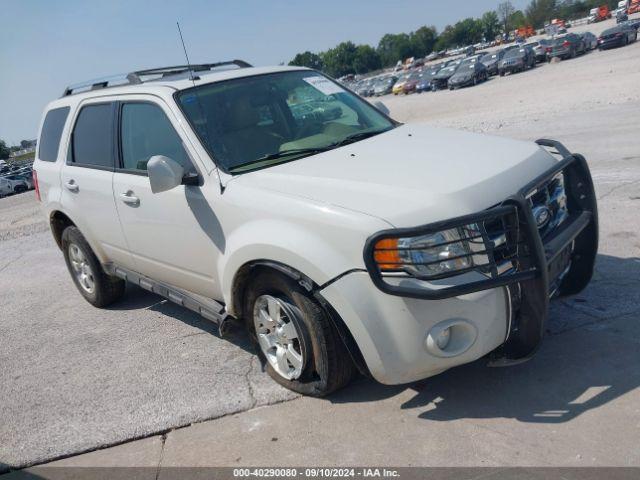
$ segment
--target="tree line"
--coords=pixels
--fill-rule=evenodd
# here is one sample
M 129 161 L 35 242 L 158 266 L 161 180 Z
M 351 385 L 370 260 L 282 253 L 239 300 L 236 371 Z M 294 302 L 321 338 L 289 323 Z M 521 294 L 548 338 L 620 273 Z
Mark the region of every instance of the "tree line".
M 532 0 L 524 11 L 515 9 L 510 0 L 500 2 L 496 10 L 489 11 L 479 18 L 466 18 L 452 25 L 447 25 L 439 34 L 434 26 L 423 26 L 411 33 L 386 34 L 381 38 L 375 48 L 365 44 L 357 45 L 351 41 L 345 41 L 326 51 L 317 53 L 307 51 L 297 54 L 289 64 L 322 70 L 332 76 L 339 77 L 349 74 L 361 74 L 392 66 L 400 60 L 412 57 L 424 57 L 435 51 L 439 52 L 449 48 L 470 45 L 484 41 L 491 41 L 501 34 L 530 25 L 537 29 L 541 28 L 553 18 L 570 19 L 585 17 L 591 8 L 606 4 L 612 9 L 617 6 L 617 0 Z

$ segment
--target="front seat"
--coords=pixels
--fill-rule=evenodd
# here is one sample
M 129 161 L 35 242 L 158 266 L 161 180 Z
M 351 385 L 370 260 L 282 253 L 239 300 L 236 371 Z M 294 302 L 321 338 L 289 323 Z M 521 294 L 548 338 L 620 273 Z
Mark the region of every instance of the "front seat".
M 240 96 L 232 102 L 227 116 L 222 122 L 222 140 L 229 159 L 229 165 L 239 164 L 250 161 L 271 153 L 277 153 L 282 142 L 275 134 L 260 126 L 260 116 L 258 108 L 252 105 L 250 96 Z

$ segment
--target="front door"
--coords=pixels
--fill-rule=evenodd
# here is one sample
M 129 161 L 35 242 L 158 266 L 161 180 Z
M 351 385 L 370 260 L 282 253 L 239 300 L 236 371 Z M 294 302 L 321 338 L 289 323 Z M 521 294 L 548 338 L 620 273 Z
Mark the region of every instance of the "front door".
M 119 166 L 114 174 L 113 191 L 121 224 L 138 272 L 158 281 L 211 298 L 220 299 L 219 288 L 214 279 L 216 263 L 222 243 L 222 232 L 216 216 L 203 194 L 208 177 L 200 175 L 171 120 L 173 116 L 164 106 L 154 101 L 140 101 L 120 102 L 118 129 L 120 139 Z M 147 173 L 147 163 L 153 155 L 163 155 L 171 158 L 183 166 L 186 174 L 199 174 L 200 185 L 181 185 L 169 191 L 152 194 Z

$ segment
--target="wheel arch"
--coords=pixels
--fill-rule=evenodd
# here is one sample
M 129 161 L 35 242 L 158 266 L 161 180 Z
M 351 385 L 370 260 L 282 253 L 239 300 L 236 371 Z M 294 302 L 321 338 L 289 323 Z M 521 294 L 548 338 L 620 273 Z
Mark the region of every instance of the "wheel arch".
M 349 353 L 354 364 L 362 375 L 371 376 L 361 351 L 352 333 L 344 321 L 333 307 L 320 293 L 321 286 L 303 273 L 284 263 L 277 261 L 265 259 L 247 261 L 238 270 L 234 276 L 231 289 L 231 299 L 228 310 L 235 318 L 243 318 L 244 314 L 243 310 L 244 296 L 253 274 L 258 270 L 271 270 L 291 278 L 303 288 L 320 304 L 338 332 L 342 341 Z
M 61 250 L 62 248 L 62 236 L 63 232 L 67 227 L 72 226 L 76 226 L 76 224 L 68 215 L 63 212 L 59 210 L 54 210 L 50 212 L 49 219 L 50 226 L 52 234 L 56 243 Z

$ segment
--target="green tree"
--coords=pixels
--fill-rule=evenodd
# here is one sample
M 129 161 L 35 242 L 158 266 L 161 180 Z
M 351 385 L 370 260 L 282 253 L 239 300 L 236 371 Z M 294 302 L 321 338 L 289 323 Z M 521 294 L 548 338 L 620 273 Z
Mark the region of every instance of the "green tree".
M 486 41 L 490 41 L 496 38 L 496 36 L 500 34 L 501 28 L 500 21 L 498 15 L 495 11 L 488 11 L 483 15 L 481 19 L 483 32 L 484 37 Z
M 353 42 L 347 41 L 339 44 L 335 47 L 326 51 L 321 55 L 324 66 L 324 70 L 330 75 L 336 77 L 340 77 L 349 74 L 355 74 L 354 62 L 356 55 L 357 47 Z
M 0 140 L 0 159 L 5 160 L 9 158 L 10 150 L 10 149 L 6 144 L 4 140 Z
M 431 26 L 432 27 L 423 26 L 410 34 L 410 41 L 414 55 L 421 57 L 423 57 L 429 54 L 433 51 L 438 35 L 435 27 Z
M 394 64 L 399 60 L 403 60 L 410 57 L 414 56 L 414 48 L 409 35 L 405 33 L 399 34 L 385 34 L 380 40 L 377 49 L 379 55 L 383 66 L 390 66 Z
M 528 23 L 535 28 L 541 28 L 549 21 L 556 16 L 557 6 L 557 0 L 532 0 L 531 2 L 525 11 Z
M 375 49 L 368 45 L 357 45 L 355 54 L 352 65 L 355 72 L 359 74 L 366 73 L 370 71 L 381 69 L 381 60 L 379 55 Z
M 527 19 L 524 14 L 521 10 L 516 10 L 512 15 L 509 21 L 510 27 L 510 31 L 521 27 L 525 27 L 528 23 L 527 24 Z
M 297 54 L 289 64 L 291 66 L 298 66 L 312 68 L 318 70 L 322 70 L 323 66 L 323 63 L 320 55 L 313 53 L 309 51 L 305 51 L 305 52 Z

